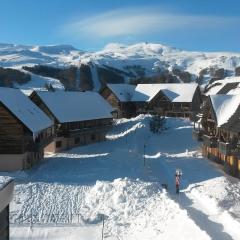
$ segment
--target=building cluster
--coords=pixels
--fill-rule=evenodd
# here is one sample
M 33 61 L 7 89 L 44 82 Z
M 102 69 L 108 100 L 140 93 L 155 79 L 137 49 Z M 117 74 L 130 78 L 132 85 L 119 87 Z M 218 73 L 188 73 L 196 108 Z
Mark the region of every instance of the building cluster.
M 19 89 L 7 88 L 0 88 L 0 171 L 12 171 L 28 169 L 41 160 L 46 152 L 54 153 L 68 149 L 76 146 L 88 144 L 104 140 L 107 129 L 111 126 L 113 118 L 112 113 L 113 109 L 98 93 L 92 92 L 67 92 L 63 91 L 51 92 L 44 91 L 42 92 L 34 91 L 29 97 L 23 94 Z
M 197 140 L 202 141 L 202 152 L 204 156 L 213 161 L 222 165 L 224 170 L 229 174 L 236 177 L 240 177 L 240 94 L 233 95 L 221 94 L 217 94 L 215 95 L 209 95 L 205 102 L 200 115 L 199 119 L 195 122 L 194 126 L 193 135 Z
M 124 84 L 108 84 L 101 92 L 102 96 L 115 108 L 118 117 L 133 117 L 139 114 L 147 114 L 145 113 L 161 115 L 172 117 L 177 117 L 192 118 L 199 112 L 201 103 L 202 101 L 201 97 L 201 93 L 198 85 L 193 83 L 188 83 L 176 84 L 172 83 L 170 84 L 140 84 L 136 85 Z
M 33 91 L 28 97 L 18 89 L 0 87 L 0 171 L 14 171 L 28 169 L 43 159 L 45 153 L 54 153 L 62 151 L 78 146 L 104 141 L 107 132 L 111 127 L 113 122 L 113 118 L 130 117 L 143 113 L 168 116 L 190 118 L 199 111 L 201 102 L 201 94 L 198 85 L 194 84 L 140 84 L 136 86 L 127 84 L 109 84 L 102 90 L 101 94 L 95 92 L 63 91 Z M 13 181 L 4 177 L 0 177 L 0 239 L 9 239 L 9 204 L 12 198 L 14 185 Z
M 104 141 L 107 132 L 112 125 L 113 118 L 132 117 L 142 114 L 148 114 L 165 116 L 190 118 L 195 121 L 193 134 L 195 138 L 202 142 L 202 149 L 203 155 L 223 165 L 225 170 L 234 176 L 240 177 L 240 94 L 217 94 L 204 97 L 204 103 L 202 103 L 202 96 L 198 85 L 193 83 L 173 84 L 140 84 L 136 85 L 124 84 L 109 84 L 99 93 L 87 91 L 83 92 L 75 91 L 33 91 L 30 96 L 26 96 L 19 89 L 7 88 L 0 88 L 0 171 L 10 171 L 21 170 L 30 168 L 41 160 L 45 153 L 54 153 L 62 151 L 78 146 Z
M 124 84 L 108 84 L 100 93 L 90 92 L 58 91 L 54 92 L 46 91 L 33 91 L 30 96 L 26 96 L 18 89 L 0 87 L 0 171 L 12 171 L 28 169 L 43 159 L 45 153 L 54 153 L 62 151 L 78 146 L 104 141 L 107 132 L 112 126 L 113 118 L 132 117 L 142 114 L 148 114 L 164 116 L 188 118 L 194 120 L 194 126 L 193 135 L 197 140 L 202 141 L 202 151 L 204 156 L 222 165 L 224 170 L 233 176 L 240 177 L 240 95 L 225 94 L 225 90 L 233 86 L 228 84 L 219 94 L 202 96 L 198 85 L 191 83 L 183 84 L 140 84 L 136 85 Z M 9 239 L 9 203 L 13 197 L 13 180 L 0 177 L 0 233 L 1 239 Z
M 140 84 L 136 86 L 128 84 L 109 84 L 102 90 L 101 94 L 89 91 L 83 92 L 75 91 L 33 91 L 30 96 L 27 96 L 18 89 L 8 88 L 0 88 L 0 171 L 12 171 L 28 169 L 41 160 L 45 153 L 54 153 L 66 150 L 77 146 L 89 144 L 105 140 L 105 136 L 107 132 L 112 125 L 113 117 L 131 117 L 143 113 L 155 114 L 167 116 L 180 117 L 191 117 L 200 110 L 201 96 L 199 88 L 197 84 Z

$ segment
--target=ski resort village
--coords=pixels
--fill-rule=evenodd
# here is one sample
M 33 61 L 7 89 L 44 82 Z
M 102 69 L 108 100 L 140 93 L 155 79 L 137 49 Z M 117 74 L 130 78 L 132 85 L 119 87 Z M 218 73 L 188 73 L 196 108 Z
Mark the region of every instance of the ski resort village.
M 162 1 L 155 0 L 89 1 L 78 0 L 58 1 L 2 0 L 1 4 L 0 25 L 1 32 L 0 37 L 0 240 L 240 240 L 240 81 L 239 14 L 240 4 L 237 0 L 219 1 L 200 1 L 195 3 L 191 0 L 178 1 L 174 0 Z
M 0 176 L 0 227 L 1 239 L 107 239 L 111 240 L 128 239 L 223 239 L 240 239 L 240 90 L 240 78 L 234 76 L 215 81 L 205 87 L 196 83 L 175 82 L 134 84 L 126 83 L 106 83 L 98 90 L 82 90 L 77 84 L 75 89 L 67 90 L 52 84 L 52 79 L 40 75 L 42 86 L 35 87 L 36 76 L 29 73 L 32 79 L 30 83 L 9 87 L 0 87 Z

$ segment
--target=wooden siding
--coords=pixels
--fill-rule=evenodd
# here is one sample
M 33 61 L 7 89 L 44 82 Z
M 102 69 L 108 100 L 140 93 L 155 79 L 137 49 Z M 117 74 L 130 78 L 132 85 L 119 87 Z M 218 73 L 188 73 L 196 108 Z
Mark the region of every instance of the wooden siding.
M 57 135 L 58 137 L 63 136 L 69 137 L 70 136 L 78 135 L 79 133 L 95 131 L 101 131 L 101 129 L 105 129 L 104 128 L 112 125 L 112 119 L 107 118 L 105 119 L 100 119 L 84 121 L 76 122 L 65 123 L 61 124 L 57 130 Z
M 48 144 L 48 141 L 51 141 L 54 131 L 52 127 L 42 130 L 38 135 L 34 141 L 33 137 L 33 133 L 17 118 L 2 104 L 0 104 L 0 154 L 22 154 L 26 152 L 37 152 L 39 151 Z
M 200 107 L 202 103 L 202 97 L 201 92 L 199 86 L 198 86 L 194 94 L 192 102 L 192 109 L 190 109 L 194 112 L 198 112 L 200 111 Z
M 24 151 L 24 142 L 23 140 L 27 130 L 24 126 L 16 117 L 12 115 L 9 111 L 4 105 L 0 103 L 0 154 L 5 154 L 9 153 L 13 154 L 16 153 L 16 154 L 25 152 Z
M 0 239 L 3 240 L 9 240 L 9 206 L 8 206 L 1 212 L 0 213 Z

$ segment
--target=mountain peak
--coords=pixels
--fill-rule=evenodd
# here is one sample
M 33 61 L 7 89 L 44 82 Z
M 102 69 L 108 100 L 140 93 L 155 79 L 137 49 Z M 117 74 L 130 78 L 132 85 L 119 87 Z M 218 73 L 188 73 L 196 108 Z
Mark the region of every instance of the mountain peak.
M 63 44 L 61 45 L 55 45 L 39 46 L 35 47 L 34 50 L 37 51 L 49 54 L 68 54 L 72 51 L 79 51 L 71 45 Z

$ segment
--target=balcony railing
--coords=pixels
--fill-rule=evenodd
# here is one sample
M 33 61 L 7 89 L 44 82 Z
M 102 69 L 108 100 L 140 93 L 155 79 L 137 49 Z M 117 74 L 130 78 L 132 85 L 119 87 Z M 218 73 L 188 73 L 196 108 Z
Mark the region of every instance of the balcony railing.
M 217 148 L 218 144 L 217 139 L 216 137 L 210 136 L 204 134 L 202 137 L 203 140 L 203 144 L 211 148 Z
M 235 156 L 239 157 L 240 155 L 240 149 L 237 148 L 237 146 L 231 143 L 228 143 L 220 141 L 218 145 L 219 151 L 222 154 L 230 156 Z
M 78 129 L 72 130 L 66 130 L 58 131 L 56 136 L 59 137 L 74 137 L 79 135 L 79 134 L 99 131 L 108 131 L 110 128 L 111 130 L 112 124 L 109 124 L 107 125 L 98 126 L 94 127 L 90 127 Z
M 221 142 L 221 140 L 218 144 L 219 152 L 222 154 L 227 155 L 231 155 L 231 153 L 233 149 L 233 145 L 231 143 Z

